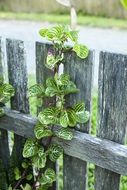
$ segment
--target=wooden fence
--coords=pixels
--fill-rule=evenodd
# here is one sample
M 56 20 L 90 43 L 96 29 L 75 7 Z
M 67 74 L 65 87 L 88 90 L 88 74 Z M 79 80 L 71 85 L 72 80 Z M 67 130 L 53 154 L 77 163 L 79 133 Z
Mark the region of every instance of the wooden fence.
M 69 141 L 65 141 L 57 138 L 53 138 L 53 141 L 58 143 L 63 146 L 64 150 L 63 163 L 63 190 L 87 190 L 87 163 L 90 162 L 96 165 L 95 168 L 95 190 L 119 190 L 120 176 L 122 175 L 127 176 L 127 147 L 123 145 L 125 140 L 127 121 L 127 55 L 116 54 L 105 52 L 100 52 L 99 79 L 98 108 L 98 115 L 97 138 L 89 134 L 91 124 L 91 120 L 87 125 L 81 125 L 77 127 L 73 140 Z M 6 190 L 8 182 L 13 182 L 13 172 L 14 167 L 19 166 L 22 161 L 22 150 L 25 138 L 32 137 L 34 136 L 33 129 L 37 119 L 29 115 L 29 105 L 27 95 L 27 88 L 28 78 L 26 66 L 26 59 L 25 55 L 24 42 L 16 40 L 6 39 L 6 50 L 8 69 L 8 77 L 9 81 L 14 87 L 16 91 L 15 95 L 11 101 L 11 109 L 5 108 L 6 116 L 0 118 L 0 180 L 1 190 Z M 66 57 L 65 71 L 71 75 L 71 79 L 76 83 L 81 92 L 78 94 L 67 97 L 68 104 L 71 104 L 79 100 L 85 101 L 87 109 L 91 112 L 91 106 L 92 104 L 91 99 L 93 72 L 94 54 L 92 50 L 86 60 L 82 60 L 76 57 L 74 53 L 70 54 L 70 52 Z M 38 42 L 36 42 L 36 73 L 37 83 L 44 83 L 46 79 L 47 75 L 54 75 L 46 69 L 44 65 L 46 58 L 47 51 L 51 48 L 49 45 Z M 8 131 L 14 132 L 14 144 L 12 152 L 10 153 L 8 141 Z M 56 184 L 51 190 L 56 190 Z M 2 61 L 0 55 L 0 66 Z M 54 126 L 54 130 L 58 129 Z M 0 73 L 3 72 L 1 68 Z

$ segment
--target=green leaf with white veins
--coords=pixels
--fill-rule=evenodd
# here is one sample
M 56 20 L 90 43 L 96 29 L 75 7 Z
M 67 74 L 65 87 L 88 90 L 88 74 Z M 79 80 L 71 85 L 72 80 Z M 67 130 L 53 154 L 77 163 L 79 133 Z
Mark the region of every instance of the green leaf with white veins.
M 85 111 L 85 104 L 83 103 L 77 103 L 73 108 L 77 116 L 77 122 L 80 123 L 86 123 L 89 119 L 89 112 L 87 111 Z
M 89 51 L 87 47 L 83 45 L 79 44 L 76 43 L 73 48 L 73 50 L 77 55 L 78 56 L 83 59 L 85 59 L 88 55 Z
M 54 68 L 56 65 L 57 64 L 60 62 L 62 62 L 63 58 L 63 53 L 62 56 L 54 56 L 54 55 L 50 53 L 51 54 L 48 54 L 46 63 L 46 67 L 50 69 L 54 69 Z
M 60 118 L 60 125 L 63 127 L 68 127 L 69 123 L 69 120 L 67 111 L 66 110 L 62 112 Z
M 54 107 L 48 107 L 50 108 L 46 108 L 43 112 L 40 112 L 38 117 L 40 122 L 45 125 L 52 124 L 57 124 L 58 122 L 58 115 L 60 112 L 60 110 L 58 108 Z
M 78 31 L 71 31 L 67 33 L 69 38 L 70 38 L 71 41 L 76 42 L 77 42 L 78 38 Z
M 55 135 L 60 138 L 66 140 L 72 140 L 73 136 L 73 134 L 70 129 L 66 128 L 63 128 L 59 129 L 59 130 L 55 132 Z
M 85 105 L 82 101 L 81 103 L 78 103 L 73 106 L 74 111 L 77 113 L 78 113 L 85 110 Z
M 30 139 L 26 140 L 26 142 L 24 146 L 23 153 L 23 157 L 28 158 L 33 156 L 37 154 L 38 150 L 38 146 L 36 144 L 36 140 L 34 139 Z
M 39 32 L 41 36 L 47 38 L 47 40 L 52 41 L 56 43 L 61 44 L 61 42 L 63 42 L 67 41 L 67 34 L 66 32 L 68 27 L 67 27 L 63 25 L 59 25 L 48 29 L 41 29 Z
M 70 81 L 70 76 L 68 74 L 64 74 L 58 75 L 58 73 L 56 73 L 54 78 L 56 82 L 57 86 L 67 86 L 69 81 Z
M 72 109 L 67 109 L 67 112 L 69 121 L 68 125 L 71 127 L 75 127 L 77 122 L 77 116 L 74 110 Z
M 73 93 L 78 93 L 79 91 L 79 89 L 77 89 L 75 84 L 71 81 L 69 81 L 66 87 L 65 85 L 62 89 L 61 87 L 61 93 L 64 93 L 62 94 L 67 95 Z
M 8 97 L 14 96 L 14 94 L 15 92 L 13 87 L 9 84 L 3 84 L 3 94 L 6 96 L 10 96 Z
M 90 115 L 89 117 L 89 112 L 87 111 L 83 111 L 85 112 L 80 112 L 80 113 L 76 115 L 78 116 L 77 119 L 78 117 L 77 122 L 81 123 L 85 123 L 88 122 Z
M 48 129 L 47 125 L 41 124 L 42 123 L 37 123 L 37 124 L 34 129 L 34 132 L 37 139 L 40 139 L 44 137 L 52 136 L 53 133 L 52 132 L 50 129 Z
M 32 162 L 33 166 L 39 169 L 40 168 L 44 168 L 46 164 L 46 155 L 44 151 L 44 148 L 42 147 L 40 147 L 38 151 L 37 155 L 32 158 Z
M 46 169 L 46 170 L 40 180 L 40 184 L 43 185 L 49 184 L 53 183 L 56 179 L 56 175 L 54 170 L 50 168 Z
M 59 89 L 58 88 L 55 80 L 53 79 L 55 78 L 48 78 L 46 81 L 46 91 L 45 92 L 46 96 L 53 97 L 55 95 L 59 93 Z
M 50 146 L 48 150 L 49 154 L 49 159 L 54 162 L 61 156 L 63 152 L 63 148 L 61 146 L 54 144 Z
M 44 168 L 46 164 L 46 156 L 44 153 L 44 155 L 40 157 L 40 156 L 37 155 L 32 158 L 32 162 L 33 166 L 39 169 Z
M 45 95 L 45 89 L 43 85 L 41 84 L 36 84 L 32 86 L 29 88 L 29 97 L 36 97 L 34 96 L 40 97 L 41 95 L 41 97 Z
M 42 37 L 46 37 L 48 30 L 49 29 L 41 29 L 39 32 L 39 33 Z

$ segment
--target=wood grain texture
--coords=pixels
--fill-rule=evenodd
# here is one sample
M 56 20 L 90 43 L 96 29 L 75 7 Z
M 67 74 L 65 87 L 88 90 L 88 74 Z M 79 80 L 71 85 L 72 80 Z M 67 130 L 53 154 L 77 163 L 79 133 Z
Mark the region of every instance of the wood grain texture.
M 36 80 L 38 84 L 42 84 L 45 85 L 46 79 L 49 77 L 53 77 L 54 75 L 54 71 L 53 71 L 49 69 L 45 66 L 46 62 L 47 56 L 48 51 L 52 52 L 53 50 L 52 45 L 50 44 L 46 44 L 38 42 L 36 42 Z M 38 108 L 38 112 L 41 111 L 50 104 L 55 105 L 55 98 L 49 98 L 51 99 L 47 98 L 49 99 L 44 99 L 43 101 L 43 105 Z
M 15 95 L 16 96 L 12 97 L 11 104 L 11 108 L 19 111 L 23 113 L 28 113 L 29 111 L 29 107 L 27 95 L 27 83 L 28 79 L 27 78 L 26 59 L 24 44 L 24 42 L 23 41 L 7 39 L 6 42 L 7 57 L 8 71 L 8 76 L 10 84 L 14 87 L 15 91 Z M 17 167 L 21 168 L 21 164 L 23 159 L 22 153 L 24 144 L 25 143 L 25 139 L 20 136 L 15 134 L 14 137 L 14 144 L 10 161 L 11 162 L 10 171 L 10 182 L 11 184 L 15 184 L 16 182 L 14 178 L 14 168 Z M 20 127 L 22 131 L 22 126 L 20 126 Z
M 104 139 L 91 136 L 91 135 L 74 130 L 74 138 L 70 141 L 65 141 L 61 139 L 55 138 L 53 138 L 53 142 L 55 142 L 63 146 L 64 150 L 67 156 L 68 155 L 77 158 L 81 160 L 93 163 L 99 166 L 120 174 L 122 175 L 126 175 L 127 177 L 127 147 L 109 140 Z M 28 114 L 23 114 L 16 111 L 9 110 L 5 108 L 5 110 L 6 116 L 0 118 L 0 128 L 9 130 L 10 131 L 14 131 L 14 133 L 27 138 L 32 137 L 34 137 L 34 133 L 33 130 L 36 123 L 37 119 L 32 117 Z M 59 126 L 55 126 L 53 130 L 58 130 Z M 22 131 L 21 129 L 22 126 Z
M 75 83 L 80 92 L 76 94 L 72 94 L 67 97 L 66 102 L 67 106 L 71 106 L 76 103 L 79 102 L 85 102 L 86 108 L 87 110 L 91 112 L 91 94 L 92 88 L 93 60 L 93 52 L 90 52 L 90 53 L 87 59 L 83 60 L 77 57 L 76 54 L 72 53 L 69 52 L 66 56 L 65 65 L 65 73 L 69 74 L 71 76 L 71 80 Z M 64 190 L 83 190 L 87 189 L 87 163 L 80 160 L 72 157 L 65 154 L 64 157 L 64 163 L 63 161 L 64 169 L 63 168 L 64 176 Z M 77 126 L 77 130 L 88 133 L 90 128 L 90 122 L 92 121 L 88 120 L 90 121 L 86 124 L 79 125 Z
M 10 154 L 9 149 L 8 138 L 8 134 L 7 130 L 3 129 L 0 129 L 0 189 L 2 190 L 6 190 L 8 186 L 8 172 L 9 166 Z M 4 81 L 3 70 L 3 66 L 2 61 L 3 63 L 2 56 L 2 42 L 0 37 L 0 80 Z M 3 106 L 1 103 L 0 106 Z
M 45 83 L 46 80 L 48 76 L 54 76 L 54 72 L 52 71 L 47 68 L 46 69 L 45 63 L 46 65 L 46 60 L 48 51 L 53 51 L 52 46 L 51 44 L 46 44 L 38 42 L 36 42 L 36 78 L 38 83 L 41 84 Z
M 98 126 L 97 133 L 98 137 L 104 138 L 123 144 L 125 139 L 127 120 L 127 56 L 116 54 L 111 53 L 101 52 L 100 57 L 99 79 L 99 113 Z M 98 167 L 96 167 L 95 174 L 96 172 L 95 183 L 95 189 L 98 190 L 107 190 L 111 189 L 114 190 L 118 190 L 119 188 L 120 179 L 120 175 L 114 173 L 103 169 Z M 114 162 L 116 161 L 114 157 Z
M 47 78 L 52 76 L 52 77 L 54 76 L 54 72 L 51 70 L 50 70 L 45 66 L 47 57 L 48 51 L 53 51 L 52 45 L 51 44 L 47 44 L 36 42 L 36 79 L 38 84 L 42 84 L 45 85 L 46 81 Z M 43 101 L 43 105 L 38 108 L 38 112 L 43 110 L 46 107 L 52 104 L 53 107 L 55 104 L 55 98 L 49 98 L 51 99 L 47 98 L 49 99 L 44 99 Z M 56 170 L 56 164 L 52 162 L 48 159 L 47 162 L 46 166 L 54 169 L 55 172 Z M 52 187 L 48 189 L 51 190 L 56 190 L 56 182 L 54 182 Z M 49 137 L 49 141 L 50 143 L 50 139 Z

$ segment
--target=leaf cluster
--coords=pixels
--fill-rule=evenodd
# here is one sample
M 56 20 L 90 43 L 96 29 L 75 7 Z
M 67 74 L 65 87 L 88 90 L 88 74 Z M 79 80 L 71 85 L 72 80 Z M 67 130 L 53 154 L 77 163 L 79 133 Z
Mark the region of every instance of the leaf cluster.
M 63 98 L 66 94 L 67 95 L 71 93 L 75 93 L 79 92 L 79 88 L 78 90 L 76 86 L 70 79 L 70 76 L 66 74 L 57 75 L 59 74 L 57 72 L 54 77 L 49 77 L 46 81 L 46 82 L 45 86 L 41 84 L 36 84 L 30 87 L 29 92 L 29 96 L 31 97 L 35 97 L 40 98 L 57 96 L 60 97 L 62 96 Z
M 63 25 L 59 25 L 48 29 L 41 29 L 39 33 L 40 33 L 41 36 L 52 42 L 57 51 L 58 52 L 54 54 L 54 53 L 49 52 L 47 56 L 47 60 L 46 65 L 47 68 L 52 69 L 56 68 L 61 62 L 64 62 L 64 52 L 71 50 L 77 54 L 77 56 L 83 59 L 84 59 L 88 56 L 89 52 L 88 48 L 85 46 L 79 43 L 78 42 L 78 31 L 71 30 L 68 26 Z M 71 42 L 73 45 L 73 47 L 71 47 L 65 46 L 65 42 L 66 44 L 67 42 Z
M 4 104 L 8 102 L 13 95 L 14 97 L 14 94 L 15 92 L 13 87 L 9 84 L 4 84 L 1 79 L 0 84 L 0 104 Z M 0 117 L 4 115 L 4 111 L 1 107 L 0 110 Z

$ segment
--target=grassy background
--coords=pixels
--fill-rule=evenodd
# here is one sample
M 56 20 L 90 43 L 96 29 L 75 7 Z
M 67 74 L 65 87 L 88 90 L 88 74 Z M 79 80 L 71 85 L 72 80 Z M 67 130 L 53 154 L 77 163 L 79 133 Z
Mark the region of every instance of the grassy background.
M 52 14 L 34 13 L 23 13 L 5 12 L 0 12 L 0 19 L 11 19 L 22 20 L 37 21 L 46 22 L 64 24 L 68 24 L 70 21 L 70 16 L 66 14 Z M 94 27 L 109 28 L 114 28 L 127 29 L 127 21 L 123 19 L 106 18 L 104 17 L 91 16 L 83 15 L 79 14 L 78 17 L 78 24 L 81 25 Z
M 23 12 L 35 12 L 40 13 L 38 12 L 45 13 L 59 13 L 57 14 L 64 13 L 69 13 L 69 8 L 63 6 L 58 3 L 54 0 L 21 0 L 23 1 L 17 0 L 0 0 L 0 10 L 6 11 Z M 73 3 L 76 8 L 77 12 L 81 12 L 81 13 L 89 15 L 102 16 L 113 18 L 127 18 L 127 11 L 123 9 L 122 4 L 121 6 L 120 0 L 107 0 L 105 3 L 105 0 L 73 0 Z

